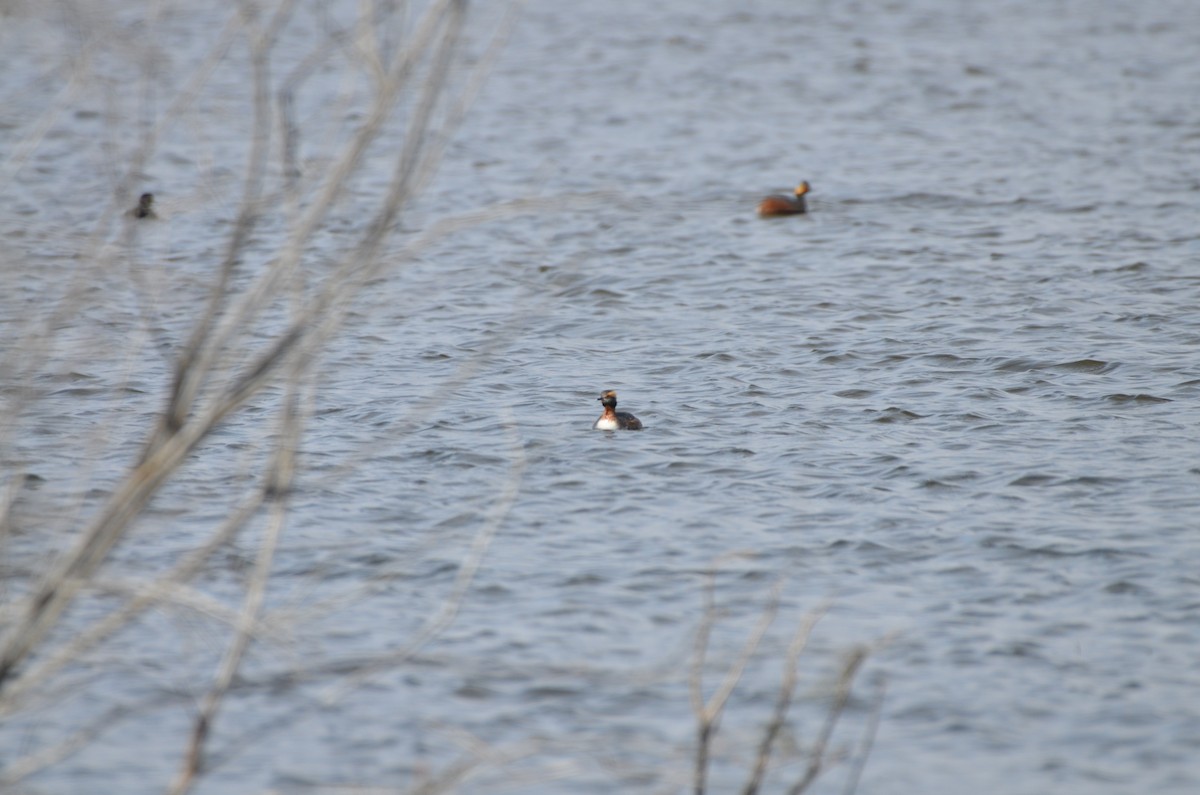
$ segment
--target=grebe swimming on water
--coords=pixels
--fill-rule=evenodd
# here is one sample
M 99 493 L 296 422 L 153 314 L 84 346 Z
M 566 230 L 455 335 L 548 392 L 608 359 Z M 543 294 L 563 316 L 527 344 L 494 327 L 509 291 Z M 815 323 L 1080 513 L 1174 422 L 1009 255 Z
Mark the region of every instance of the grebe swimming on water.
M 137 206 L 129 211 L 129 215 L 134 218 L 141 219 L 155 219 L 158 217 L 153 208 L 154 194 L 148 192 L 142 194 L 139 199 Z
M 810 187 L 808 181 L 803 181 L 794 189 L 794 196 L 772 195 L 761 200 L 757 209 L 758 214 L 762 217 L 802 214 L 807 212 L 805 196 L 809 191 Z
M 640 420 L 629 412 L 616 412 L 617 394 L 613 389 L 602 392 L 598 399 L 602 404 L 604 408 L 603 414 L 593 424 L 593 429 L 608 430 L 642 430 L 643 426 Z

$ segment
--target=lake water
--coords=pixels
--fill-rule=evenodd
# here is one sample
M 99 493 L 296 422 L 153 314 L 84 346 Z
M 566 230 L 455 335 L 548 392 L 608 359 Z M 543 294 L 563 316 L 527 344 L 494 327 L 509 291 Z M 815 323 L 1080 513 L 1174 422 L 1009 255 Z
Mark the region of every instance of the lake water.
M 687 684 L 707 573 L 716 566 L 719 607 L 705 687 L 714 688 L 778 586 L 781 613 L 732 700 L 715 748 L 713 791 L 735 791 L 778 691 L 783 649 L 807 610 L 828 607 L 804 658 L 790 743 L 813 743 L 840 663 L 852 648 L 871 648 L 834 745 L 852 750 L 887 687 L 859 793 L 1197 793 L 1200 785 L 1200 5 L 1188 0 L 939 2 L 561 3 L 529 1 L 436 176 L 387 245 L 392 252 L 439 218 L 519 198 L 545 198 L 544 208 L 460 230 L 374 282 L 323 356 L 310 392 L 300 471 L 266 601 L 270 623 L 216 721 L 202 793 L 331 791 L 338 785 L 402 790 L 477 751 L 485 758 L 454 792 L 688 792 L 695 727 Z M 43 563 L 111 492 L 163 405 L 171 352 L 184 340 L 229 236 L 246 139 L 244 48 L 233 47 L 186 122 L 169 127 L 136 190 L 155 190 L 165 217 L 102 251 L 135 250 L 134 260 L 80 256 L 115 185 L 125 126 L 138 131 L 165 107 L 220 34 L 223 9 L 89 5 L 52 14 L 18 3 L 0 11 L 0 241 L 4 470 L 31 474 L 5 545 L 6 617 Z M 221 616 L 190 603 L 157 609 L 66 671 L 53 696 L 14 714 L 0 732 L 3 767 L 97 721 L 114 725 L 30 781 L 28 792 L 161 792 L 177 767 L 195 711 L 229 639 Z M 154 504 L 61 630 L 68 637 L 121 593 L 114 583 L 151 577 L 201 543 L 258 482 L 276 391 L 229 419 Z M 303 261 L 315 281 L 387 184 L 382 170 L 347 196 Z M 193 592 L 236 609 L 261 527 L 225 547 Z M 454 621 L 401 662 L 393 660 L 453 595 L 464 560 L 490 540 Z M 359 123 L 338 101 L 345 77 L 334 73 L 297 100 L 311 122 Z M 600 390 L 613 388 L 647 426 L 642 433 L 592 432 Z M 788 191 L 802 178 L 812 182 L 808 216 L 763 221 L 753 211 L 762 194 Z M 281 42 L 281 59 L 295 62 L 326 34 L 323 13 L 301 9 Z M 243 258 L 250 274 L 274 258 L 282 221 L 268 216 Z M 70 284 L 82 295 L 52 322 L 54 345 L 15 359 Z M 62 79 L 91 31 L 106 38 L 81 89 Z M 841 793 L 854 765 L 843 760 L 811 790 Z M 500 22 L 490 6 L 468 31 L 473 53 Z M 801 772 L 795 764 L 769 780 L 778 793 Z M 155 81 L 125 80 L 152 61 Z

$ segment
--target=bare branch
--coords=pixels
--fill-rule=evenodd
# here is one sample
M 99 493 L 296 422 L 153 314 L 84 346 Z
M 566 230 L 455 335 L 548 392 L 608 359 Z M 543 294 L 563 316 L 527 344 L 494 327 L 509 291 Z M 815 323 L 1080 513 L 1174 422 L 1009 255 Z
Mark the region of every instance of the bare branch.
M 785 721 L 791 705 L 797 679 L 797 670 L 800 656 L 806 647 L 812 631 L 827 611 L 827 606 L 823 606 L 817 610 L 807 615 L 795 632 L 788 648 L 783 675 L 774 713 L 770 722 L 764 732 L 751 776 L 743 790 L 744 795 L 755 795 L 758 791 L 767 769 L 775 741 Z
M 882 674 L 877 677 L 875 684 L 875 695 L 872 700 L 873 705 L 867 726 L 864 730 L 859 747 L 854 756 L 854 760 L 845 786 L 843 790 L 843 795 L 854 795 L 872 748 L 878 729 L 881 718 L 882 709 L 886 693 L 886 679 Z
M 790 795 L 798 795 L 806 790 L 822 771 L 827 761 L 826 756 L 828 745 L 834 730 L 849 700 L 853 682 L 867 656 L 867 651 L 864 647 L 853 651 L 842 667 L 832 703 L 829 708 L 824 725 L 810 753 L 809 763 L 803 775 L 788 791 Z
M 690 683 L 692 706 L 697 718 L 697 746 L 694 773 L 694 790 L 697 795 L 705 793 L 711 740 L 715 733 L 724 708 L 777 614 L 781 587 L 778 583 L 773 590 L 767 608 L 762 611 L 757 625 L 745 642 L 739 656 L 727 671 L 722 683 L 706 702 L 703 696 L 703 670 L 705 654 L 715 617 L 714 599 L 716 571 L 715 565 L 707 577 L 705 592 L 705 614 L 698 632 Z

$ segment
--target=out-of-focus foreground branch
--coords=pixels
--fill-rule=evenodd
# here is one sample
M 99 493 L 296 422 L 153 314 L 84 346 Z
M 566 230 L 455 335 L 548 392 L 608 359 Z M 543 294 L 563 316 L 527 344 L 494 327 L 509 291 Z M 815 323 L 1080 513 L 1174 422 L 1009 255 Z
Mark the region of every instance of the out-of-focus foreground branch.
M 408 261 L 410 254 L 465 225 L 490 220 L 496 213 L 484 210 L 458 221 L 434 225 L 407 247 L 391 244 L 401 215 L 428 184 L 508 29 L 503 25 L 468 69 L 460 58 L 467 19 L 466 0 L 436 0 L 420 5 L 362 3 L 355 18 L 342 27 L 320 14 L 325 33 L 297 56 L 294 37 L 286 54 L 280 45 L 301 12 L 294 0 L 279 0 L 268 7 L 237 3 L 221 31 L 160 114 L 149 121 L 121 162 L 112 163 L 112 198 L 79 245 L 78 260 L 101 267 L 120 262 L 110 242 L 115 224 L 123 247 L 133 253 L 139 220 L 122 214 L 162 142 L 201 111 L 215 74 L 230 57 L 244 63 L 244 109 L 251 121 L 243 152 L 241 194 L 215 261 L 207 291 L 172 359 L 164 401 L 133 464 L 95 509 L 77 507 L 78 523 L 69 546 L 40 572 L 28 572 L 28 587 L 12 589 L 0 616 L 0 720 L 46 700 L 48 683 L 149 609 L 179 596 L 212 558 L 266 513 L 253 563 L 223 657 L 198 711 L 171 792 L 187 792 L 204 770 L 205 746 L 222 703 L 255 636 L 276 549 L 286 526 L 287 504 L 316 367 L 325 346 L 342 327 L 366 284 Z M 113 551 L 128 540 L 140 517 L 216 429 L 256 399 L 277 403 L 262 431 L 272 447 L 256 487 L 191 552 L 83 626 L 58 631 L 83 594 L 91 592 Z M 6 395 L 0 438 L 15 438 L 43 361 L 62 351 L 57 331 L 78 312 L 94 273 L 79 274 L 52 305 L 0 351 Z M 368 162 L 377 173 L 382 141 L 399 140 L 390 157 L 392 176 L 358 230 L 320 270 L 306 267 L 315 237 L 325 229 L 339 201 L 362 182 Z M 0 175 L 9 180 L 21 172 L 55 123 L 98 77 L 93 71 L 99 52 L 120 48 L 97 30 L 83 40 L 66 86 L 0 165 Z M 321 67 L 352 73 L 366 88 L 344 96 L 357 126 L 347 133 L 337 133 L 337 123 L 322 119 L 320 127 L 336 130 L 324 142 L 307 139 L 295 110 Z M 22 477 L 18 471 L 6 484 L 0 504 L 0 546 L 11 533 Z M 11 784 L 66 752 L 33 749 L 22 762 L 9 764 L 2 783 Z M 257 231 L 266 225 L 280 244 L 266 255 L 252 244 Z M 54 748 L 75 748 L 100 730 L 93 726 Z M 298 151 L 330 141 L 334 148 L 301 160 Z M 139 85 L 155 86 L 154 74 L 146 74 Z
M 757 654 L 779 611 L 780 587 L 776 587 L 733 663 L 729 665 L 715 690 L 706 698 L 704 694 L 704 673 L 711 636 L 720 621 L 715 597 L 717 570 L 715 566 L 708 574 L 704 592 L 704 613 L 696 634 L 689 684 L 696 729 L 692 790 L 696 795 L 704 795 L 709 789 L 709 770 L 712 763 L 714 743 L 722 717 L 726 714 L 731 699 Z M 822 607 L 805 616 L 798 624 L 783 656 L 783 670 L 771 715 L 761 730 L 746 782 L 739 790 L 743 795 L 758 795 L 773 768 L 784 766 L 772 763 L 794 704 L 801 657 L 817 624 L 828 610 Z M 787 761 L 803 760 L 802 772 L 786 790 L 791 795 L 804 793 L 841 757 L 831 746 L 833 734 L 849 705 L 854 684 L 868 655 L 867 648 L 857 648 L 850 652 L 839 667 L 836 682 L 817 737 L 805 747 L 793 747 Z M 864 730 L 857 751 L 851 758 L 851 768 L 844 793 L 852 795 L 866 761 L 878 722 L 878 713 L 883 694 L 882 683 L 877 688 L 873 714 Z

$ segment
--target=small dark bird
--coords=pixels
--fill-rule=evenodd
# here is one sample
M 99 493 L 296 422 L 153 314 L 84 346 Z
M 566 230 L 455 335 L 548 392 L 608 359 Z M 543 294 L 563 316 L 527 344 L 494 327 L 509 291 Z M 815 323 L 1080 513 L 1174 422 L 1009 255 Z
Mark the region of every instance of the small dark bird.
M 805 196 L 810 191 L 810 186 L 807 181 L 803 181 L 794 189 L 794 196 L 774 195 L 762 199 L 758 205 L 757 211 L 760 216 L 765 217 L 803 214 L 807 212 Z
M 603 430 L 642 430 L 643 426 L 640 420 L 629 412 L 616 412 L 617 394 L 614 390 L 608 390 L 601 393 L 598 399 L 602 404 L 604 408 L 602 415 L 595 422 L 592 428 Z
M 129 215 L 134 218 L 141 219 L 155 219 L 158 217 L 153 208 L 154 198 L 154 194 L 149 192 L 141 194 L 137 206 L 129 211 Z

